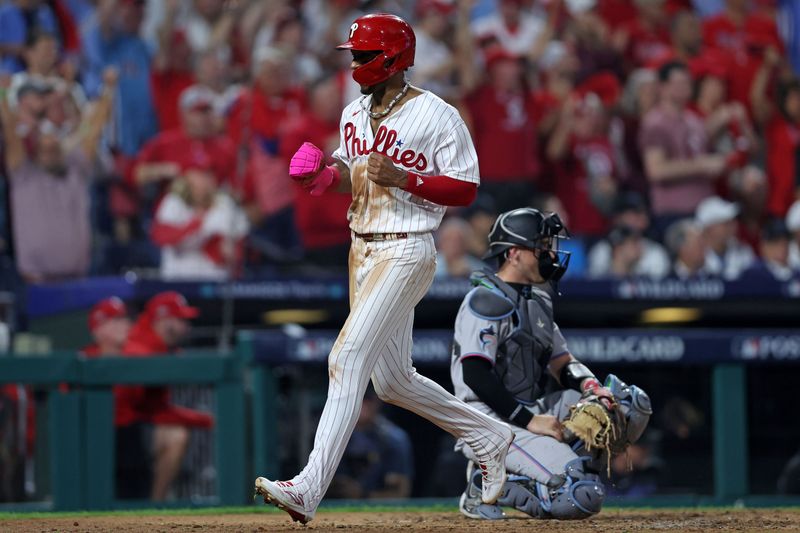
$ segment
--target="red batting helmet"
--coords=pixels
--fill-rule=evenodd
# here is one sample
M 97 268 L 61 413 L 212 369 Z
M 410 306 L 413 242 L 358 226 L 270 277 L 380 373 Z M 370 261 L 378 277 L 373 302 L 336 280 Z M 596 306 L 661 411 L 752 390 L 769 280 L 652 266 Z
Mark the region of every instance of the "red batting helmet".
M 350 27 L 349 37 L 347 41 L 336 48 L 340 50 L 373 51 L 381 52 L 372 60 L 354 70 L 353 75 L 354 80 L 362 85 L 371 86 L 385 81 L 394 74 L 402 71 L 412 66 L 414 62 L 415 48 L 415 35 L 410 25 L 401 18 L 390 14 L 380 13 L 366 15 L 356 19 Z

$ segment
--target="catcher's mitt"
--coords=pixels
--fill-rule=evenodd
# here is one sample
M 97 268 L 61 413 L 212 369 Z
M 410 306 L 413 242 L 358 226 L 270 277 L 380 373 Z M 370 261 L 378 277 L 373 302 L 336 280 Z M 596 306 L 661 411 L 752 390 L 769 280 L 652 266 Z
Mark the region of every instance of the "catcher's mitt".
M 629 443 L 626 437 L 626 419 L 619 408 L 619 405 L 608 398 L 590 394 L 581 398 L 579 402 L 570 408 L 570 415 L 563 425 L 571 434 L 584 442 L 587 452 L 594 449 L 604 451 L 607 455 L 609 476 L 610 474 L 610 461 L 611 457 L 625 451 Z

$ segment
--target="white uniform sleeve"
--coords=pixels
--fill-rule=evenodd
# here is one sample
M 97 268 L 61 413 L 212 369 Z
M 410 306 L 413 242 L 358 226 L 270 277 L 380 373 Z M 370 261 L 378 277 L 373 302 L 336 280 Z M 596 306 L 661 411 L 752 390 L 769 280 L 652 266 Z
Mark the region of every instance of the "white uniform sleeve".
M 344 125 L 345 123 L 344 118 L 348 113 L 349 108 L 345 108 L 345 109 L 340 120 L 340 142 L 338 148 L 333 152 L 332 157 L 342 162 L 349 167 L 350 165 L 350 157 L 348 156 L 348 152 L 346 148 L 346 144 L 344 132 Z
M 434 155 L 434 164 L 437 174 L 472 183 L 479 184 L 480 179 L 477 155 L 469 132 L 461 116 L 457 116 L 448 121 L 448 125 L 441 135 L 442 139 L 436 147 Z
M 557 324 L 556 325 L 554 321 L 553 342 L 553 348 L 551 356 L 551 360 L 570 352 L 569 351 L 566 340 L 560 330 Z
M 496 321 L 492 321 L 480 318 L 472 313 L 464 303 L 456 320 L 454 338 L 459 348 L 458 362 L 471 357 L 479 357 L 487 360 L 494 366 L 497 353 L 497 338 L 499 323 Z

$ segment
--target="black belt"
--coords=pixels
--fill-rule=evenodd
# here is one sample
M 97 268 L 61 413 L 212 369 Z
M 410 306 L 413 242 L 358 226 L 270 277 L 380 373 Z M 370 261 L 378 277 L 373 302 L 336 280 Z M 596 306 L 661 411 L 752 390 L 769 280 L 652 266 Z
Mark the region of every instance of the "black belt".
M 408 233 L 404 232 L 400 233 L 370 233 L 364 234 L 354 233 L 356 237 L 360 238 L 366 242 L 376 242 L 383 241 L 404 239 L 408 238 Z

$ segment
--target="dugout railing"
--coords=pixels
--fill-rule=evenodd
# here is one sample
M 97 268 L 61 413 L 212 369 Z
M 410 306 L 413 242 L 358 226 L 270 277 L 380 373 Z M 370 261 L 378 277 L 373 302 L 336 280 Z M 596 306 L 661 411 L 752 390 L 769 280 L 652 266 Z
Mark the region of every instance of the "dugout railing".
M 84 359 L 72 353 L 57 353 L 46 356 L 0 357 L 0 383 L 18 383 L 33 386 L 46 392 L 46 419 L 44 423 L 49 441 L 50 501 L 33 508 L 58 510 L 101 510 L 149 505 L 149 502 L 123 502 L 115 498 L 114 470 L 115 460 L 112 386 L 122 384 L 151 385 L 208 385 L 213 389 L 216 399 L 215 420 L 213 429 L 216 473 L 216 496 L 206 503 L 213 505 L 242 505 L 250 499 L 249 486 L 252 480 L 247 469 L 247 412 L 245 396 L 245 364 L 239 352 L 229 355 L 216 355 L 187 353 L 169 357 Z M 175 502 L 179 505 L 188 506 L 193 502 Z M 24 504 L 18 508 L 32 508 Z

